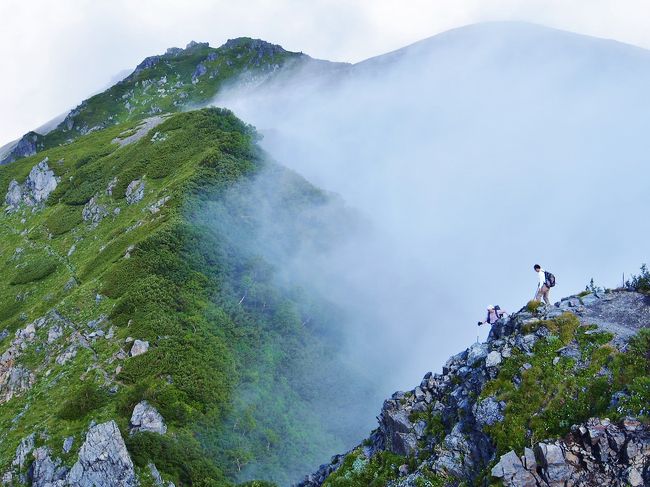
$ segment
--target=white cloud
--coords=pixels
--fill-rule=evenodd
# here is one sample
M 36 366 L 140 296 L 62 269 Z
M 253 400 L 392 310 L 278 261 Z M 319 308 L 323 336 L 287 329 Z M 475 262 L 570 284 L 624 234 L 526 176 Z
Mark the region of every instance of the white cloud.
M 0 121 L 0 144 L 18 136 L 77 104 L 91 93 L 102 88 L 117 73 L 126 68 L 132 68 L 144 57 L 161 52 L 173 45 L 181 46 L 193 39 L 219 45 L 228 38 L 247 35 L 282 44 L 287 49 L 303 51 L 316 57 L 353 62 L 394 49 L 457 26 L 487 20 L 525 20 L 650 47 L 650 32 L 646 29 L 650 5 L 642 0 L 531 0 L 527 1 L 505 0 L 366 0 L 362 1 L 340 0 L 251 0 L 242 2 L 197 0 L 189 1 L 161 0 L 115 1 L 69 0 L 54 2 L 47 0 L 4 0 L 0 5 L 0 57 L 3 61 L 3 74 L 0 84 L 0 105 L 3 109 Z

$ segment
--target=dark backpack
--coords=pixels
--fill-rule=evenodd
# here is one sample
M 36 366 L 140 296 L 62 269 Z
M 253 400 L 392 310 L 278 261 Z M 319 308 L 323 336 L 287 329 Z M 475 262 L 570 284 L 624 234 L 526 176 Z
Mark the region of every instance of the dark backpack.
M 555 277 L 552 273 L 545 271 L 545 285 L 550 288 L 554 287 L 556 283 L 556 281 Z

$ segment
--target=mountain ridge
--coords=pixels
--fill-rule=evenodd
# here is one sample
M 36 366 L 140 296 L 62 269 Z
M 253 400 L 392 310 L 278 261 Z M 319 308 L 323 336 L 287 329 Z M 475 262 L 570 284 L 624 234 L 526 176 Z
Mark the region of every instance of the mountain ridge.
M 427 373 L 418 387 L 406 392 L 398 391 L 385 401 L 378 419 L 379 425 L 363 443 L 344 454 L 337 455 L 296 486 L 301 487 L 339 486 L 446 487 L 465 485 L 502 485 L 508 487 L 521 487 L 617 485 L 641 486 L 650 483 L 650 427 L 648 406 L 650 373 L 650 296 L 629 290 L 596 290 L 567 297 L 549 307 L 532 302 L 513 315 L 498 320 L 492 327 L 487 341 L 476 344 L 447 360 L 440 374 Z M 621 380 L 620 364 L 626 364 L 639 375 Z M 597 325 L 592 324 L 594 317 L 600 318 Z
M 12 141 L 2 147 L 10 150 L 1 156 L 0 166 L 30 154 L 35 150 L 41 150 L 71 140 L 70 138 L 105 125 L 118 122 L 111 119 L 119 115 L 106 113 L 101 119 L 94 118 L 90 124 L 77 120 L 84 111 L 84 104 L 107 94 L 119 86 L 135 81 L 139 74 L 149 71 L 161 62 L 171 61 L 178 57 L 195 57 L 194 69 L 189 79 L 189 83 L 196 83 L 208 72 L 203 64 L 211 56 L 227 55 L 228 51 L 239 51 L 234 55 L 238 60 L 242 49 L 254 49 L 258 59 L 253 59 L 253 64 L 219 82 L 237 82 L 237 78 L 258 71 L 262 71 L 238 82 L 251 83 L 262 82 L 265 75 L 269 76 L 268 70 L 301 70 L 294 64 L 319 66 L 326 72 L 337 69 L 373 69 L 393 62 L 409 54 L 464 37 L 463 43 L 477 34 L 476 44 L 480 46 L 480 37 L 484 40 L 504 39 L 504 36 L 530 35 L 545 36 L 549 34 L 585 43 L 596 42 L 608 48 L 621 49 L 647 57 L 650 61 L 650 51 L 641 47 L 617 41 L 526 22 L 512 21 L 494 21 L 471 24 L 448 30 L 385 53 L 354 63 L 345 63 L 314 59 L 304 53 L 287 51 L 280 46 L 263 40 L 246 37 L 230 39 L 215 49 L 206 42 L 190 41 L 185 48 L 171 47 L 163 54 L 149 56 L 142 60 L 129 75 L 109 88 L 89 98 L 67 113 L 66 117 L 43 137 L 35 128 L 16 141 L 21 147 L 11 147 Z M 162 109 L 162 113 L 175 112 L 184 106 L 199 108 L 205 105 L 218 94 L 219 86 L 206 86 L 207 92 L 190 94 L 187 101 L 175 100 L 176 106 L 168 106 Z M 151 112 L 145 114 L 141 109 L 135 114 L 141 118 L 153 114 L 161 108 L 151 101 L 144 106 Z M 131 115 L 132 107 L 127 99 L 129 117 L 121 116 L 120 121 L 135 120 Z M 215 70 L 207 75 L 213 78 Z M 53 130 L 57 134 L 47 137 Z M 178 95 L 187 97 L 186 93 L 182 92 Z M 31 145 L 27 142 L 36 137 Z M 273 64 L 274 58 L 279 63 Z

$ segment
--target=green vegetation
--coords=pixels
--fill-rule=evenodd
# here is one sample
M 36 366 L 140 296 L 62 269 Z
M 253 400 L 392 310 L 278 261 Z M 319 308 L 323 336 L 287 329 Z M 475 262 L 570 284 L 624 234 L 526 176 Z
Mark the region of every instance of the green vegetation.
M 550 320 L 541 320 L 528 323 L 522 327 L 522 332 L 526 334 L 534 332 L 542 327 L 546 328 L 554 335 L 558 337 L 562 344 L 568 344 L 575 336 L 576 330 L 580 324 L 578 319 L 574 314 L 567 312 L 558 317 Z
M 380 487 L 385 486 L 388 481 L 398 478 L 398 470 L 401 465 L 409 463 L 406 458 L 386 451 L 379 452 L 369 459 L 365 457 L 361 451 L 355 450 L 346 456 L 342 465 L 337 471 L 328 477 L 322 487 Z
M 203 106 L 214 98 L 223 85 L 243 74 L 261 76 L 271 73 L 279 66 L 301 58 L 301 54 L 287 51 L 249 38 L 238 38 L 218 48 L 212 48 L 205 44 L 198 44 L 149 58 L 130 75 L 105 91 L 84 101 L 53 131 L 39 138 L 39 143 L 46 148 L 51 148 L 67 142 L 91 131 L 138 120 L 158 114 L 180 112 L 189 108 Z M 122 139 L 134 133 L 134 128 L 128 128 L 115 136 Z
M 612 367 L 614 377 L 613 384 L 613 390 L 623 390 L 626 394 L 621 399 L 613 414 L 617 417 L 623 417 L 627 415 L 640 417 L 646 421 L 650 420 L 650 329 L 644 328 L 630 341 L 627 352 L 615 355 Z
M 17 269 L 13 277 L 10 282 L 10 284 L 15 285 L 24 284 L 44 279 L 57 270 L 57 262 L 52 256 L 39 256 L 29 261 L 23 266 Z
M 541 305 L 542 307 L 542 302 L 540 301 L 534 300 L 530 300 L 527 304 L 525 309 L 531 313 L 536 313 L 538 310 Z
M 505 417 L 503 422 L 487 427 L 487 431 L 496 442 L 498 456 L 512 449 L 518 452 L 537 441 L 565 435 L 572 424 L 580 423 L 593 416 L 620 417 L 625 414 L 642 415 L 647 414 L 649 366 L 647 358 L 650 351 L 650 332 L 644 329 L 631 341 L 627 353 L 619 353 L 609 344 L 612 334 L 595 331 L 595 327 L 580 326 L 575 315 L 566 313 L 557 318 L 530 324 L 525 332 L 530 332 L 544 326 L 553 334 L 547 338 L 541 339 L 535 344 L 532 357 L 520 352 L 505 360 L 497 377 L 485 386 L 481 398 L 493 395 L 506 402 Z M 610 409 L 610 399 L 613 393 L 621 389 L 628 392 L 618 411 Z M 582 357 L 580 361 L 558 354 L 564 346 L 577 347 Z M 613 374 L 602 373 L 609 369 Z
M 55 236 L 61 235 L 71 230 L 79 225 L 82 221 L 82 214 L 81 209 L 77 206 L 59 205 L 52 211 L 45 221 L 45 226 L 50 233 Z
M 103 405 L 107 398 L 107 393 L 92 383 L 86 383 L 77 390 L 76 394 L 65 401 L 57 413 L 58 417 L 64 420 L 75 420 L 85 417 L 88 413 L 97 409 Z
M 629 289 L 644 293 L 650 293 L 650 272 L 645 264 L 643 264 L 640 269 L 640 273 L 637 275 L 633 275 L 630 279 L 626 280 L 625 287 Z
M 357 449 L 348 454 L 339 469 L 327 478 L 322 487 L 383 487 L 391 480 L 399 478 L 399 467 L 406 464 L 410 469 L 414 468 L 416 463 L 414 459 L 401 456 L 385 451 L 374 454 L 371 458 L 367 458 L 361 450 Z M 417 487 L 442 487 L 445 483 L 445 479 L 425 468 L 420 471 L 420 476 L 416 481 Z
M 74 436 L 77 449 L 90 422 L 116 419 L 138 466 L 153 460 L 162 474 L 179 485 L 231 485 L 234 480 L 249 480 L 248 466 L 253 459 L 266 461 L 253 474 L 287 483 L 289 479 L 276 474 L 288 462 L 304 472 L 317 465 L 322 448 L 343 448 L 333 434 L 325 431 L 310 403 L 329 407 L 329 398 L 321 398 L 316 378 L 334 364 L 334 350 L 325 337 L 335 337 L 336 313 L 326 304 L 300 290 L 278 288 L 274 270 L 254 246 L 260 222 L 245 218 L 264 195 L 247 191 L 263 168 L 287 190 L 267 206 L 279 220 L 292 222 L 292 228 L 278 228 L 278 232 L 304 232 L 317 237 L 312 208 L 327 201 L 327 197 L 298 177 L 264 160 L 255 143 L 257 133 L 226 110 L 207 109 L 172 115 L 154 129 L 165 137 L 153 140 L 152 134 L 121 148 L 111 140 L 135 127 L 131 122 L 95 132 L 0 168 L 0 193 L 4 193 L 13 178 L 22 183 L 32 167 L 46 156 L 60 182 L 43 209 L 24 209 L 0 216 L 0 271 L 10 278 L 0 283 L 0 328 L 9 331 L 5 346 L 17 330 L 54 309 L 66 320 L 62 337 L 43 349 L 48 330 L 43 328 L 15 360 L 35 373 L 36 381 L 29 390 L 0 405 L 0 469 L 6 469 L 21 438 L 38 425 L 58 447 L 65 436 Z M 128 436 L 127 427 L 134 405 L 145 398 L 159 410 L 170 428 L 165 436 L 139 434 Z M 80 335 L 90 331 L 86 324 L 105 316 L 104 332 L 114 326 L 114 339 L 98 338 L 79 348 L 67 363 L 54 361 Z M 82 206 L 94 196 L 106 208 L 108 215 L 94 227 L 81 221 Z M 149 351 L 136 357 L 116 360 L 127 336 L 149 341 Z M 125 188 L 135 179 L 145 180 L 144 200 L 131 206 L 125 200 Z M 117 385 L 117 393 L 107 394 L 98 385 L 110 381 Z M 168 197 L 158 212 L 149 211 L 149 206 Z M 345 371 L 333 368 L 328 374 L 345 380 Z M 76 449 L 63 459 L 74 463 Z

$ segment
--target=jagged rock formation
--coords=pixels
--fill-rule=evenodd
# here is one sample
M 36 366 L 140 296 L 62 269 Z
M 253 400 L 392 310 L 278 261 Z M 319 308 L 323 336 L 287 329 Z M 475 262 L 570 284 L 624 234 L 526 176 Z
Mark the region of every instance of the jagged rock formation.
M 28 176 L 22 185 L 15 180 L 11 180 L 5 199 L 10 211 L 18 208 L 21 203 L 31 206 L 35 206 L 44 203 L 52 192 L 56 189 L 59 181 L 50 168 L 48 164 L 48 159 L 47 157 L 32 168 Z
M 84 221 L 86 221 L 95 226 L 99 224 L 103 218 L 107 216 L 109 213 L 106 207 L 98 202 L 98 198 L 95 194 L 86 204 L 82 210 L 82 217 Z
M 148 351 L 149 347 L 149 343 L 150 342 L 137 339 L 136 340 L 135 339 L 131 348 L 130 355 L 133 357 L 140 355 Z
M 117 425 L 113 420 L 105 423 L 92 426 L 86 435 L 86 439 L 79 452 L 79 459 L 71 469 L 67 479 L 67 485 L 82 487 L 93 485 L 99 485 L 109 487 L 128 487 L 137 485 L 133 464 L 127 450 Z
M 91 425 L 86 434 L 86 438 L 79 451 L 77 461 L 70 469 L 64 465 L 60 459 L 52 456 L 51 450 L 46 446 L 35 448 L 35 438 L 33 434 L 23 439 L 18 448 L 12 465 L 15 469 L 4 473 L 2 480 L 4 485 L 24 484 L 29 479 L 29 484 L 36 487 L 62 487 L 66 486 L 85 487 L 95 486 L 118 487 L 125 487 L 137 485 L 134 467 L 116 423 L 112 420 L 105 423 Z M 28 463 L 28 456 L 31 452 L 32 460 L 26 476 L 20 473 Z M 66 442 L 71 448 L 71 443 L 66 438 Z
M 16 144 L 5 156 L 0 162 L 0 165 L 11 163 L 20 158 L 30 156 L 36 154 L 36 152 L 42 149 L 42 136 L 35 132 L 29 132 L 23 136 Z
M 125 195 L 128 204 L 134 204 L 142 200 L 144 196 L 145 184 L 144 180 L 139 179 L 131 181 L 127 187 Z
M 161 414 L 151 405 L 146 401 L 143 400 L 135 406 L 130 421 L 130 434 L 134 434 L 140 432 L 151 432 L 161 434 L 165 434 L 167 430 L 167 427 Z
M 513 451 L 506 453 L 492 470 L 492 475 L 503 480 L 505 486 L 529 487 L 560 486 L 568 485 L 579 486 L 589 486 L 602 485 L 639 487 L 650 483 L 650 427 L 632 419 L 624 420 L 618 425 L 606 420 L 594 418 L 581 425 L 573 426 L 570 434 L 567 438 L 548 443 L 538 442 L 532 450 L 528 447 L 521 458 Z
M 425 485 L 434 477 L 442 485 L 486 485 L 490 475 L 513 487 L 536 487 L 612 485 L 650 485 L 650 427 L 630 418 L 615 424 L 606 419 L 593 418 L 573 426 L 566 437 L 540 441 L 520 453 L 510 451 L 498 456 L 492 433 L 495 428 L 502 428 L 507 414 L 508 403 L 485 391 L 511 357 L 519 357 L 521 365 L 513 380 L 517 382 L 534 367 L 538 344 L 554 343 L 553 333 L 565 335 L 566 345 L 555 345 L 556 358 L 548 359 L 549 367 L 558 367 L 561 360 L 579 370 L 587 369 L 591 360 L 583 346 L 570 336 L 579 320 L 584 325 L 595 323 L 599 327 L 587 326 L 583 338 L 600 333 L 603 341 L 610 341 L 604 346 L 626 351 L 627 342 L 634 333 L 650 323 L 641 324 L 650 309 L 647 297 L 636 292 L 605 292 L 567 298 L 555 305 L 530 311 L 525 308 L 510 317 L 499 320 L 492 328 L 487 343 L 477 343 L 446 361 L 441 374 L 426 374 L 418 387 L 408 392 L 397 392 L 385 402 L 378 418 L 379 426 L 364 443 L 347 454 L 355 461 L 349 465 L 367 465 L 370 460 L 387 451 L 403 458 L 404 465 L 395 465 L 395 478 L 386 485 L 403 487 Z M 302 487 L 318 487 L 343 468 L 353 468 L 340 474 L 347 478 L 361 467 L 346 467 L 346 455 L 338 455 L 298 485 Z M 406 458 L 413 458 L 417 467 L 409 472 Z M 602 368 L 598 373 L 606 378 L 611 371 Z M 574 324 L 570 316 L 579 318 Z

